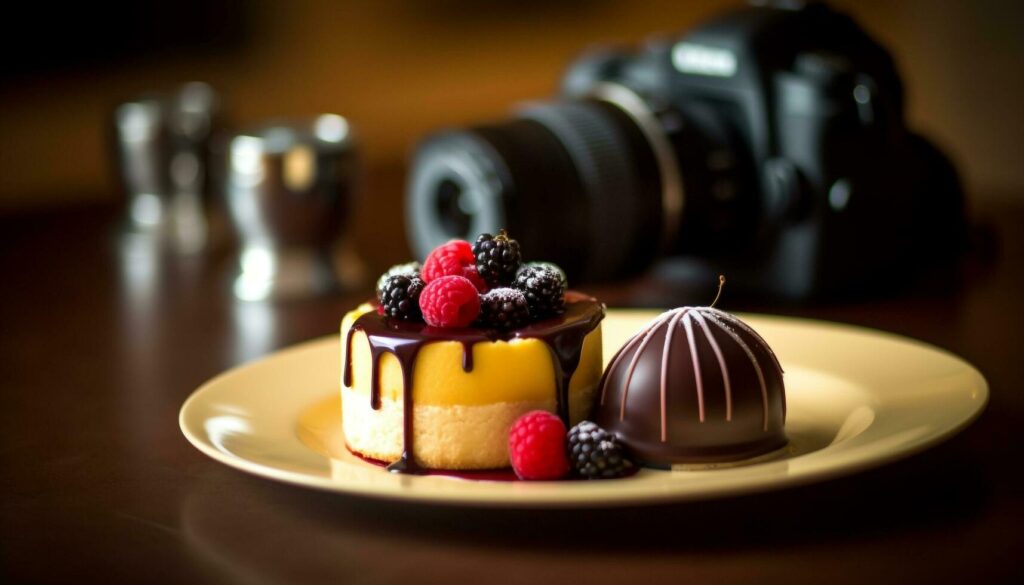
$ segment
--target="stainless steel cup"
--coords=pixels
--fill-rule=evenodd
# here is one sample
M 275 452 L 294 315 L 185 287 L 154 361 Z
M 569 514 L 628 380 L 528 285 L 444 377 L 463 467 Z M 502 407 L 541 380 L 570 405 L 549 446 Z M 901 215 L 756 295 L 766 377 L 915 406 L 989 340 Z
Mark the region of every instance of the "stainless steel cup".
M 195 251 L 205 246 L 207 226 L 205 208 L 208 190 L 207 175 L 208 147 L 219 109 L 219 99 L 211 87 L 198 81 L 184 85 L 172 94 L 154 94 L 121 104 L 114 113 L 118 158 L 122 181 L 128 196 L 128 228 L 130 232 L 152 235 L 168 241 L 179 251 Z
M 235 295 L 241 300 L 255 300 L 310 297 L 355 284 L 362 278 L 361 263 L 344 238 L 355 195 L 357 168 L 356 148 L 348 123 L 343 117 L 333 114 L 324 114 L 308 120 L 275 123 L 237 134 L 231 139 L 227 153 L 226 196 L 229 215 L 239 235 L 241 247 L 238 271 L 233 287 Z

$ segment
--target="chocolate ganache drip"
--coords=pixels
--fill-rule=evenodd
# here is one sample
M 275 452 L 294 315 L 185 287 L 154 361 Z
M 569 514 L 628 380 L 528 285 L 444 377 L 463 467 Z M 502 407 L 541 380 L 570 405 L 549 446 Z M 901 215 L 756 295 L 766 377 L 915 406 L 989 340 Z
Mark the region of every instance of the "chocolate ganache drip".
M 403 381 L 403 452 L 400 459 L 387 467 L 389 471 L 403 473 L 421 473 L 413 457 L 413 381 L 416 358 L 420 349 L 426 344 L 435 342 L 454 341 L 462 344 L 462 368 L 469 373 L 473 368 L 473 348 L 476 343 L 515 339 L 538 339 L 545 343 L 551 354 L 555 378 L 557 413 L 569 425 L 569 384 L 580 362 L 584 338 L 597 327 L 604 316 L 604 306 L 592 298 L 573 292 L 566 292 L 566 312 L 553 318 L 533 323 L 516 330 L 505 332 L 492 329 L 474 328 L 439 328 L 420 323 L 387 318 L 371 311 L 358 317 L 347 332 L 343 382 L 346 387 L 352 387 L 352 339 L 356 331 L 363 331 L 370 345 L 372 358 L 370 400 L 373 410 L 381 409 L 381 397 L 379 363 L 383 353 L 392 353 L 400 364 Z
M 787 442 L 783 429 L 786 409 L 782 369 L 774 353 L 761 336 L 745 323 L 729 313 L 710 307 L 684 307 L 665 312 L 629 340 L 613 358 L 601 381 L 600 400 L 596 416 L 599 425 L 617 434 L 638 459 L 652 466 L 667 467 L 675 463 L 725 461 L 748 458 L 779 448 Z

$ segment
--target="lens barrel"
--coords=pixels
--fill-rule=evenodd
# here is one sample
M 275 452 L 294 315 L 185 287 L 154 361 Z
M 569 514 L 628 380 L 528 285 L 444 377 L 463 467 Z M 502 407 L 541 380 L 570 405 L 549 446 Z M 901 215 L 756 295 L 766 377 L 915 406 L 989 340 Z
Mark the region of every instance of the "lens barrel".
M 593 99 L 529 105 L 507 122 L 438 134 L 428 139 L 416 152 L 408 189 L 407 222 L 416 252 L 423 258 L 433 247 L 452 238 L 471 238 L 480 233 L 508 229 L 535 258 L 558 262 L 574 279 L 601 280 L 634 272 L 647 266 L 662 244 L 662 180 L 655 154 L 645 135 L 628 114 L 611 104 Z

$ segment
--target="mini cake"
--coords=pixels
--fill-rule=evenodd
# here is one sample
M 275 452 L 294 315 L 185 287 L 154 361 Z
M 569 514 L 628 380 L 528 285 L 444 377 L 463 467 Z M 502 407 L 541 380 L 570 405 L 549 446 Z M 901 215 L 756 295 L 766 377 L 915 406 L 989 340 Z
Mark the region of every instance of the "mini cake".
M 750 458 L 781 448 L 787 441 L 784 431 L 786 407 L 782 369 L 775 355 L 760 335 L 737 317 L 712 307 L 682 307 L 665 312 L 630 339 L 614 357 L 603 377 L 595 421 L 622 441 L 638 463 L 665 468 L 678 463 L 726 462 Z
M 343 426 L 348 449 L 364 457 L 390 463 L 391 471 L 412 472 L 422 468 L 460 470 L 509 467 L 508 439 L 510 426 L 523 414 L 538 409 L 558 414 L 567 425 L 586 418 L 593 406 L 602 366 L 600 323 L 604 315 L 604 305 L 587 296 L 565 291 L 564 273 L 552 265 L 521 265 L 517 243 L 502 233 L 497 238 L 484 234 L 474 246 L 457 240 L 435 250 L 421 268 L 414 264 L 393 267 L 378 283 L 378 304 L 366 303 L 344 317 L 341 328 L 343 374 L 341 387 Z

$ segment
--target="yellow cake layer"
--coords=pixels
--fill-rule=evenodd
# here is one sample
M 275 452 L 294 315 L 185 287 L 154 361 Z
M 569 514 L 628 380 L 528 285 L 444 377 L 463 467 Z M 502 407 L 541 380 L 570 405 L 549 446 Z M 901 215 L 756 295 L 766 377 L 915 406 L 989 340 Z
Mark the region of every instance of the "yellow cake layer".
M 514 339 L 507 341 L 481 342 L 473 345 L 473 371 L 467 372 L 462 370 L 463 345 L 456 341 L 427 342 L 419 351 L 413 373 L 413 403 L 418 406 L 478 406 L 509 402 L 516 403 L 545 403 L 554 399 L 556 390 L 554 363 L 547 345 L 539 339 Z M 570 382 L 570 405 L 581 392 L 590 392 L 598 383 L 602 372 L 601 329 L 599 324 L 584 340 L 580 363 Z M 358 331 L 353 335 L 352 390 L 368 402 L 371 386 L 371 349 L 365 333 Z M 382 400 L 402 401 L 403 381 L 400 363 L 394 355 L 386 353 L 381 356 L 379 374 Z M 349 328 L 359 316 L 373 309 L 371 305 L 365 304 L 347 314 L 342 321 L 341 334 L 343 367 L 347 360 L 345 342 Z
M 555 400 L 550 397 L 540 401 L 501 402 L 484 405 L 414 405 L 413 457 L 418 464 L 428 468 L 458 470 L 505 468 L 510 464 L 507 447 L 509 429 L 516 419 L 532 410 L 555 411 Z M 404 409 L 401 401 L 383 399 L 379 410 L 372 409 L 366 396 L 343 387 L 341 391 L 343 403 L 342 411 L 345 440 L 350 449 L 366 457 L 391 462 L 401 458 L 404 446 Z M 586 417 L 597 386 L 575 395 L 570 405 L 570 419 L 575 424 Z

